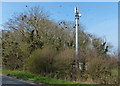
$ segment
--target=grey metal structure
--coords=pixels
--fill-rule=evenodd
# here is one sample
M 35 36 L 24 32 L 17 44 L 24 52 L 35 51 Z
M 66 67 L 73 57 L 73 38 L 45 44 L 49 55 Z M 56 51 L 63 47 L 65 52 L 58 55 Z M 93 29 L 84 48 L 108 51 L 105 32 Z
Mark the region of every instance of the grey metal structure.
M 79 21 L 79 17 L 81 17 L 81 14 L 79 14 L 78 9 L 77 7 L 74 8 L 75 14 L 75 18 L 76 26 L 75 24 L 76 28 L 76 58 L 78 55 L 78 31 Z

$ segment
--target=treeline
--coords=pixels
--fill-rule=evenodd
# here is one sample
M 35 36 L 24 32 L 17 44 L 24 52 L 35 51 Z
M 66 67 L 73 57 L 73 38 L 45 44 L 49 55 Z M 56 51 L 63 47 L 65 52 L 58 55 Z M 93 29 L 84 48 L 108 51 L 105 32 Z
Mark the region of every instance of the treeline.
M 107 54 L 111 46 L 106 42 L 102 39 L 94 36 L 94 35 L 86 33 L 83 31 L 81 25 L 79 27 L 79 53 L 78 60 L 79 66 L 77 70 L 73 70 L 73 66 L 75 66 L 74 62 L 75 54 L 75 31 L 74 24 L 70 22 L 62 21 L 60 21 L 57 23 L 49 19 L 49 17 L 47 13 L 43 10 L 42 10 L 38 7 L 35 7 L 28 9 L 28 11 L 15 15 L 10 19 L 3 25 L 4 29 L 2 32 L 3 36 L 2 38 L 3 58 L 3 68 L 9 69 L 12 70 L 18 70 L 38 74 L 49 77 L 60 79 L 68 80 L 87 81 L 91 83 L 105 83 L 103 84 L 117 83 L 117 60 L 116 56 L 112 55 Z

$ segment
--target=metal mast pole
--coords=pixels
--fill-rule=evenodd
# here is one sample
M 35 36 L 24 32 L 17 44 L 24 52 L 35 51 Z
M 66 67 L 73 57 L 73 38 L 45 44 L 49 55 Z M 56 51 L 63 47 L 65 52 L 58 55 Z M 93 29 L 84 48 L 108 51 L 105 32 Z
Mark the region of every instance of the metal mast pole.
M 74 10 L 75 10 L 75 16 L 76 26 L 75 24 L 76 28 L 76 57 L 78 57 L 78 29 L 79 23 L 78 25 L 79 20 L 79 16 L 80 18 L 81 14 L 79 14 L 77 6 Z
M 76 56 L 78 56 L 78 18 L 74 19 L 76 20 Z
M 76 47 L 75 54 L 76 54 L 74 59 L 72 67 L 73 67 L 73 71 L 72 76 L 75 81 L 77 78 L 77 72 L 79 67 L 78 60 L 78 30 L 79 22 L 79 18 L 81 15 L 80 13 L 79 15 L 78 8 L 76 6 L 74 9 L 75 15 L 75 19 L 76 25 L 75 23 L 76 33 Z

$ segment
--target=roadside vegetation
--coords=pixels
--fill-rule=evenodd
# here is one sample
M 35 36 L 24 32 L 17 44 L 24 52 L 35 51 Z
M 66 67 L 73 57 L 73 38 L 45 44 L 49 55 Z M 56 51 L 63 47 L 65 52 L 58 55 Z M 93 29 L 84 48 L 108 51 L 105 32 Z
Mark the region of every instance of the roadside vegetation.
M 67 81 L 63 80 L 59 80 L 51 78 L 45 77 L 39 75 L 38 77 L 38 75 L 29 73 L 18 71 L 4 70 L 2 70 L 2 73 L 8 76 L 11 76 L 16 78 L 19 79 L 27 80 L 38 84 L 38 83 L 51 84 L 73 84 L 80 85 L 80 83 L 78 82 Z
M 65 83 L 60 80 L 66 80 L 70 81 L 83 82 L 87 81 L 86 82 L 98 84 L 114 84 L 118 83 L 118 74 L 117 55 L 113 55 L 109 54 L 110 50 L 112 50 L 112 46 L 103 39 L 98 37 L 93 34 L 85 33 L 81 24 L 79 26 L 79 53 L 77 61 L 78 64 L 77 64 L 78 67 L 74 69 L 76 65 L 74 62 L 75 60 L 75 32 L 74 23 L 72 22 L 62 20 L 58 22 L 56 22 L 52 21 L 46 12 L 38 7 L 34 7 L 32 8 L 28 8 L 28 10 L 27 11 L 13 16 L 4 24 L 3 25 L 4 30 L 2 31 L 3 39 L 2 37 L 3 58 L 2 56 L 3 62 L 3 68 L 5 69 L 21 71 L 22 72 L 19 72 L 5 71 L 5 73 L 9 73 L 10 72 L 10 74 L 20 78 L 20 77 L 24 79 L 33 79 L 35 75 L 30 75 L 30 78 L 28 73 L 28 78 L 26 72 L 31 73 L 37 75 L 44 76 L 41 78 L 40 76 L 40 81 L 43 82 L 51 84 L 53 84 L 54 80 L 58 83 Z M 35 78 L 35 80 L 39 80 L 39 78 Z M 44 79 L 44 77 L 49 77 L 49 79 L 47 78 Z M 52 82 L 47 82 L 50 80 Z M 56 80 L 57 79 L 59 79 L 59 81 Z M 25 73 L 25 78 L 24 76 Z
M 44 85 L 49 84 L 53 86 L 63 85 L 66 86 L 99 86 L 99 85 L 93 84 L 87 84 L 73 81 L 75 82 L 72 81 L 62 80 L 60 80 L 56 79 L 47 77 L 45 77 L 35 74 L 24 72 L 19 71 L 17 70 L 18 71 L 6 70 L 0 70 L 0 74 L 1 73 L 5 75 L 19 79 L 21 79 L 27 81 L 32 82 L 36 84 L 46 84 Z M 101 86 L 107 86 L 105 85 L 100 85 Z

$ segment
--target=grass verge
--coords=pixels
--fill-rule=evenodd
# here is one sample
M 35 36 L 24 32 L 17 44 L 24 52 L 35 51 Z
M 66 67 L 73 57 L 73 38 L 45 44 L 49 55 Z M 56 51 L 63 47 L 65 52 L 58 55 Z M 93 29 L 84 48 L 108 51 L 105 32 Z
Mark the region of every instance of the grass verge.
M 80 83 L 79 82 L 75 82 L 63 80 L 59 80 L 51 78 L 45 77 L 38 75 L 34 74 L 26 73 L 19 71 L 3 70 L 2 71 L 3 74 L 11 76 L 19 79 L 28 80 L 33 82 L 40 83 L 53 84 L 73 84 L 80 85 Z M 0 70 L 0 72 L 1 72 L 1 71 Z
M 8 75 L 12 77 L 14 77 L 20 79 L 27 80 L 28 81 L 32 81 L 34 83 L 38 83 L 51 84 L 55 86 L 107 86 L 105 85 L 91 84 L 81 84 L 80 82 L 76 82 L 64 80 L 59 80 L 52 78 L 44 77 L 39 75 L 28 73 L 23 72 L 19 71 L 4 70 L 0 70 L 0 74 L 2 71 L 2 74 Z

